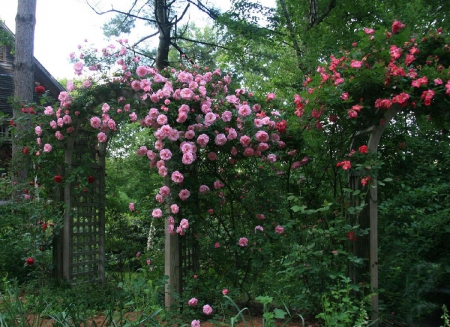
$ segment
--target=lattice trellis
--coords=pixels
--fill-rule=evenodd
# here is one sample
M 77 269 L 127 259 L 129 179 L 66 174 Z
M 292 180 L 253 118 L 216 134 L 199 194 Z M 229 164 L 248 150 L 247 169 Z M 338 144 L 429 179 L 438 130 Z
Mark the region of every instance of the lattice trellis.
M 57 252 L 57 267 L 59 277 L 73 283 L 90 282 L 105 283 L 105 203 L 104 199 L 105 173 L 105 166 L 104 149 L 98 147 L 96 135 L 85 131 L 78 130 L 69 143 L 66 151 L 64 176 L 69 176 L 72 172 L 73 181 L 65 185 L 63 195 L 65 207 L 64 216 L 64 225 Z M 91 175 L 90 182 L 86 182 Z

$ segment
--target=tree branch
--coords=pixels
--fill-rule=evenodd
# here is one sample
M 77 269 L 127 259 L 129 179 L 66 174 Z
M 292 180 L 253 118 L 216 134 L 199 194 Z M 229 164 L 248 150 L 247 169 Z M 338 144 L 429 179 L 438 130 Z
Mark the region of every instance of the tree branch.
M 112 9 L 105 11 L 99 11 L 88 2 L 88 0 L 86 0 L 86 3 L 96 14 L 101 15 L 107 14 L 112 12 L 117 13 L 131 17 L 142 20 L 147 21 L 152 23 L 157 24 L 157 21 L 152 19 L 150 19 L 140 16 L 133 14 L 130 12 L 125 12 L 115 9 L 112 6 Z
M 207 42 L 190 39 L 182 36 L 176 36 L 171 39 L 178 40 L 182 40 L 190 42 L 204 45 L 208 46 L 215 47 L 223 49 L 229 49 L 229 48 L 216 44 Z
M 327 8 L 323 14 L 317 18 L 314 22 L 310 22 L 310 25 L 307 30 L 308 30 L 319 24 L 328 16 L 332 9 L 334 9 L 336 6 L 337 1 L 335 0 L 330 0 L 329 4 L 328 4 Z

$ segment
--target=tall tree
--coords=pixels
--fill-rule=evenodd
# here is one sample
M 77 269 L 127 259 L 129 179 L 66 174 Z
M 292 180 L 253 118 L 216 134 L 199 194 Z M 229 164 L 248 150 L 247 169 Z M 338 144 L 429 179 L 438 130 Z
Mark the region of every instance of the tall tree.
M 34 63 L 34 35 L 36 20 L 36 0 L 19 0 L 16 18 L 15 53 L 14 70 L 14 98 L 21 104 L 31 103 L 33 99 Z M 17 127 L 12 139 L 13 144 L 12 151 L 13 160 L 15 168 L 13 174 L 17 182 L 25 182 L 27 177 L 27 165 L 28 161 L 19 158 L 21 155 L 20 138 L 23 130 L 28 129 L 28 124 L 27 119 L 16 120 Z M 13 114 L 16 119 L 22 114 L 20 110 L 21 106 L 14 106 Z

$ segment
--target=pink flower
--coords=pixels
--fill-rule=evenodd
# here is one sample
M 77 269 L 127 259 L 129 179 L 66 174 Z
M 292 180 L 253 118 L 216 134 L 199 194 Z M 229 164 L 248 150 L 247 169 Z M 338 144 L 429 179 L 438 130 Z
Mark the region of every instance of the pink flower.
M 277 162 L 276 161 L 277 158 L 275 154 L 270 154 L 267 156 L 267 160 L 271 163 Z
M 103 143 L 107 141 L 107 135 L 103 132 L 99 132 L 101 133 L 98 133 L 97 137 L 99 142 Z
M 204 194 L 210 191 L 210 188 L 209 187 L 205 185 L 201 185 L 199 188 L 199 192 L 203 194 Z
M 217 179 L 214 183 L 214 187 L 216 190 L 224 187 L 224 184 L 222 183 L 218 180 Z
M 215 143 L 220 146 L 224 145 L 227 141 L 227 136 L 226 138 L 225 134 L 221 133 L 217 135 L 216 134 Z
M 183 88 L 180 92 L 180 97 L 184 100 L 191 100 L 193 97 L 194 96 L 194 92 L 188 88 Z
M 162 217 L 162 210 L 158 208 L 156 209 L 154 209 L 152 213 L 152 215 L 154 218 L 158 218 Z
M 243 105 L 239 107 L 238 111 L 239 115 L 244 117 L 249 116 L 252 112 L 251 108 L 245 103 Z
M 197 142 L 201 147 L 205 147 L 209 141 L 209 136 L 205 134 L 201 134 L 197 139 Z
M 264 228 L 261 226 L 259 225 L 254 228 L 255 234 L 257 233 L 257 230 L 262 231 L 264 231 Z
M 55 137 L 59 140 L 60 140 L 64 139 L 64 135 L 59 131 L 56 131 L 55 133 Z
M 207 304 L 203 306 L 203 313 L 207 315 L 210 315 L 211 314 L 213 310 L 210 305 Z
M 184 230 L 188 229 L 189 227 L 189 221 L 186 219 L 182 219 L 180 222 L 180 227 Z
M 36 126 L 35 129 L 35 135 L 36 133 L 39 137 L 42 133 L 42 128 L 40 126 Z
M 130 203 L 129 205 L 129 209 L 131 212 L 135 211 L 135 207 L 134 203 Z
M 244 237 L 240 238 L 238 242 L 239 246 L 244 247 L 248 245 L 248 239 Z
M 191 306 L 196 306 L 198 304 L 198 300 L 196 298 L 192 298 L 188 301 L 188 305 Z
M 220 243 L 218 242 L 216 242 L 214 246 L 215 248 L 219 248 L 220 247 Z
M 129 115 L 130 119 L 132 122 L 136 122 L 137 118 L 137 116 L 135 112 L 134 112 L 130 114 Z
M 192 164 L 194 162 L 195 158 L 192 152 L 187 152 L 183 154 L 182 161 L 183 164 L 188 165 Z
M 281 235 L 282 234 L 284 233 L 284 228 L 282 226 L 278 225 L 275 229 L 275 231 L 276 233 Z
M 231 121 L 232 117 L 232 113 L 229 111 L 225 111 L 223 112 L 221 117 L 224 122 L 228 122 Z
M 90 123 L 93 128 L 100 128 L 101 124 L 101 119 L 98 117 L 95 116 L 90 119 Z
M 44 152 L 48 153 L 51 152 L 52 148 L 52 147 L 51 145 L 47 143 L 47 144 L 44 145 Z
M 351 168 L 351 162 L 349 161 L 344 161 L 337 163 L 336 166 L 341 167 L 343 168 L 341 169 L 347 170 Z
M 223 289 L 222 292 L 223 295 L 227 295 L 228 293 L 228 289 Z
M 177 214 L 179 211 L 179 206 L 177 204 L 173 204 L 169 207 L 171 208 L 171 212 L 174 214 Z
M 240 143 L 243 145 L 241 146 L 247 147 L 250 143 L 251 140 L 249 136 L 245 135 L 244 135 L 240 137 Z
M 170 195 L 170 188 L 167 186 L 162 186 L 159 191 L 159 194 L 163 195 L 161 196 L 166 196 Z
M 351 67 L 354 68 L 360 68 L 362 64 L 362 62 L 361 61 L 353 60 L 351 62 Z
M 263 131 L 258 131 L 255 136 L 259 143 L 260 142 L 267 142 L 269 139 L 269 134 L 268 136 L 267 132 Z
M 186 189 L 184 189 L 179 192 L 179 196 L 182 201 L 184 201 L 188 199 L 190 195 L 190 192 Z
M 171 176 L 172 181 L 178 184 L 182 183 L 184 179 L 184 176 L 178 171 L 174 171 Z
M 172 154 L 170 150 L 168 149 L 162 149 L 160 152 L 160 158 L 165 161 L 170 160 L 172 156 Z
M 83 63 L 81 62 L 76 62 L 73 67 L 76 75 L 81 75 L 83 68 Z
M 274 100 L 276 96 L 275 93 L 268 93 L 266 97 L 266 101 L 269 101 Z
M 136 70 L 136 74 L 140 77 L 144 77 L 148 72 L 147 67 L 143 66 L 138 66 Z
M 373 34 L 375 32 L 374 29 L 364 28 L 364 32 L 369 35 Z
M 201 324 L 199 320 L 193 320 L 191 323 L 191 327 L 201 327 Z
M 51 106 L 47 106 L 46 108 L 45 106 L 44 114 L 46 115 L 50 115 L 54 114 L 53 108 Z
M 407 25 L 403 24 L 399 21 L 394 21 L 392 25 L 392 33 L 395 34 L 397 33 Z

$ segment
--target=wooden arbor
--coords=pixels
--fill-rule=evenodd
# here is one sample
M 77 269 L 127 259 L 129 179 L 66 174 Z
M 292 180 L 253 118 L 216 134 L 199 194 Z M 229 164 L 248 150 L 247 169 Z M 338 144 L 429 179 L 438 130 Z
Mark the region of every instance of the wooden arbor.
M 84 131 L 78 125 L 67 142 L 65 157 L 65 167 L 60 169 L 62 176 L 75 176 L 70 181 L 66 181 L 65 185 L 60 191 L 60 197 L 64 204 L 64 224 L 59 236 L 55 239 L 54 250 L 54 261 L 57 279 L 66 280 L 74 284 L 82 282 L 93 282 L 104 284 L 105 280 L 105 196 L 104 192 L 105 180 L 105 156 L 106 144 L 97 145 L 97 138 L 95 133 Z M 88 184 L 87 187 L 81 187 L 80 184 Z
M 369 193 L 368 210 L 362 212 L 361 223 L 361 228 L 370 228 L 369 239 L 368 243 L 363 241 L 359 244 L 360 248 L 358 250 L 360 256 L 365 257 L 369 256 L 369 266 L 371 281 L 371 288 L 375 293 L 372 298 L 371 301 L 373 313 L 371 319 L 375 322 L 374 326 L 378 327 L 378 312 L 379 308 L 378 303 L 378 295 L 377 293 L 379 285 L 378 280 L 378 196 L 377 179 L 373 177 L 372 186 L 370 188 Z M 368 148 L 370 153 L 378 153 L 378 146 L 382 136 L 389 122 L 397 113 L 399 109 L 390 109 L 385 113 L 384 118 L 385 124 L 375 125 L 357 133 L 356 135 L 354 144 L 358 144 L 358 138 L 368 137 Z M 350 183 L 350 186 L 355 190 L 359 187 L 360 181 L 360 176 L 352 176 Z

